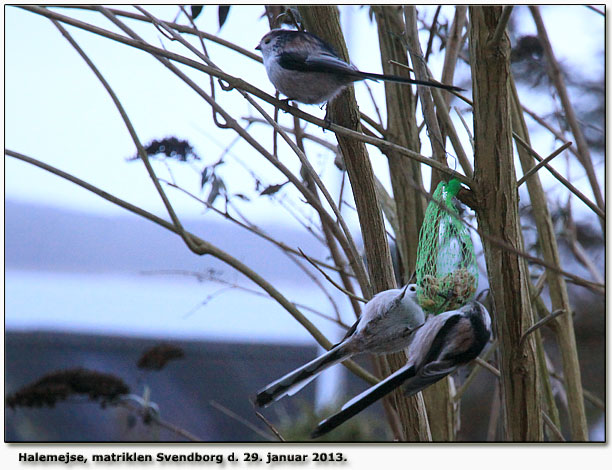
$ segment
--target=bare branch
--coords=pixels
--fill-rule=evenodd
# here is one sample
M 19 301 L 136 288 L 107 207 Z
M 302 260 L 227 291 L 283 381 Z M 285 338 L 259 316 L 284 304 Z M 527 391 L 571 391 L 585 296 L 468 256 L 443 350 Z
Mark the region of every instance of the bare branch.
M 545 325 L 558 316 L 566 312 L 562 309 L 558 309 L 553 312 L 549 315 L 543 318 L 529 328 L 523 334 L 520 339 L 519 344 L 519 348 L 522 348 L 528 336 L 535 331 Z
M 271 436 L 252 424 L 247 420 L 226 407 L 220 404 L 214 400 L 209 400 L 209 404 L 224 414 L 238 422 L 262 437 L 269 441 L 273 440 Z
M 222 116 L 228 127 L 230 127 L 288 178 L 291 183 L 302 193 L 308 202 L 317 212 L 322 219 L 328 224 L 347 255 L 362 289 L 367 282 L 367 277 L 362 263 L 359 257 L 355 255 L 356 251 L 355 244 L 350 241 L 348 228 L 344 225 L 345 235 L 322 206 L 316 195 L 304 186 L 297 176 L 293 174 L 290 170 L 271 154 L 243 128 L 238 124 L 236 120 L 211 97 L 200 88 L 197 84 L 170 62 L 167 58 L 153 54 L 159 61 L 173 72 L 199 94 L 218 114 Z M 105 7 L 96 7 L 100 11 L 124 31 L 138 41 L 142 41 L 138 35 L 116 18 Z M 217 73 L 218 69 L 210 66 L 211 72 Z M 251 104 L 255 103 L 251 99 Z
M 305 259 L 313 265 L 325 278 L 327 280 L 335 287 L 342 292 L 352 298 L 358 301 L 365 303 L 368 301 L 363 298 L 358 296 L 351 292 L 345 289 L 328 276 L 322 269 L 317 266 L 313 260 L 300 249 L 299 250 L 300 252 Z
M 565 150 L 572 145 L 572 142 L 567 142 L 544 159 L 537 164 L 521 177 L 517 183 L 517 187 L 520 187 L 528 178 L 550 162 L 553 159 L 559 155 Z
M 590 9 L 595 12 L 604 17 L 606 16 L 604 11 L 602 11 L 595 7 L 591 5 L 584 5 L 589 9 Z
M 170 59 L 219 78 L 228 83 L 230 87 L 243 90 L 279 108 L 304 120 L 343 136 L 351 137 L 356 140 L 376 146 L 383 151 L 388 150 L 395 151 L 414 160 L 425 164 L 451 177 L 455 177 L 468 186 L 473 184 L 470 178 L 454 171 L 434 160 L 409 149 L 376 137 L 367 135 L 340 125 L 327 123 L 323 120 L 302 111 L 298 108 L 289 105 L 284 101 L 278 100 L 243 80 L 232 76 L 213 67 L 207 66 L 178 54 L 155 47 L 145 42 L 141 39 L 135 40 L 43 8 L 23 5 L 20 8 L 63 22 L 139 49 L 149 52 L 159 59 L 163 58 Z M 179 70 L 177 74 L 198 92 L 199 87 Z M 101 11 L 108 10 L 95 7 Z
M 542 410 L 542 414 L 543 420 L 544 422 L 553 433 L 558 440 L 565 443 L 565 439 L 560 431 L 549 416 L 543 411 Z
M 546 163 L 545 165 L 551 174 L 589 207 L 597 215 L 605 222 L 605 213 L 596 205 L 592 202 L 580 191 L 565 178 L 552 167 Z M 540 162 L 544 160 L 534 149 L 517 134 L 513 133 L 514 139 L 526 149 L 534 157 Z
M 494 48 L 498 47 L 499 43 L 501 40 L 502 36 L 505 32 L 506 27 L 513 9 L 513 5 L 504 6 L 497 26 L 493 36 L 490 41 L 488 45 L 489 47 Z
M 285 442 L 285 440 L 275 427 L 265 417 L 260 412 L 256 411 L 255 412 L 256 416 L 263 421 L 276 436 L 280 442 Z
M 196 251 L 193 243 L 186 233 L 168 198 L 162 188 L 149 161 L 147 153 L 142 145 L 128 116 L 119 99 L 101 73 L 72 37 L 59 22 L 52 20 L 53 24 L 59 29 L 62 34 L 76 50 L 95 74 L 111 97 L 127 128 L 137 149 L 139 155 L 143 161 L 151 179 L 165 206 L 178 232 L 191 250 Z
M 480 372 L 481 366 L 481 361 L 476 362 L 471 372 L 466 378 L 461 386 L 457 391 L 453 397 L 454 402 L 458 402 L 464 394 L 476 376 Z M 496 340 L 491 343 L 491 344 L 487 350 L 479 358 L 484 362 L 488 361 L 488 360 L 498 347 L 498 341 Z
M 130 400 L 122 400 L 118 402 L 118 406 L 125 408 L 140 415 L 145 422 L 152 422 L 163 428 L 164 428 L 192 442 L 203 442 L 202 439 L 186 430 L 179 427 L 168 421 L 163 419 L 157 413 L 152 413 L 150 409 L 141 406 L 139 402 L 136 403 Z
M 578 159 L 586 171 L 595 199 L 597 205 L 602 211 L 605 211 L 605 203 L 593 165 L 588 145 L 579 124 L 573 107 L 568 94 L 564 79 L 561 73 L 560 68 L 555 56 L 543 21 L 538 6 L 528 6 L 531 12 L 538 32 L 538 36 L 549 66 L 549 75 L 556 89 L 564 111 L 565 117 L 575 139 L 578 152 Z M 602 225 L 602 229 L 605 233 L 605 221 L 601 221 Z
M 173 22 L 165 22 L 172 28 L 179 32 L 197 36 L 201 39 L 206 39 L 235 51 L 255 61 L 262 63 L 263 61 L 260 55 L 254 53 L 220 37 L 197 29 L 191 20 L 190 15 L 186 14 L 192 24 L 191 28 L 187 26 Z M 110 8 L 108 10 L 115 15 L 149 23 L 152 23 L 151 19 L 143 15 L 127 11 Z M 94 5 L 54 5 L 53 8 L 68 8 L 98 11 Z M 180 8 L 184 11 L 183 7 Z
M 332 343 L 296 308 L 294 304 L 285 298 L 277 289 L 251 269 L 235 258 L 211 244 L 190 233 L 187 233 L 197 248 L 196 254 L 203 255 L 211 255 L 232 267 L 258 285 L 275 300 L 303 326 L 320 345 L 327 349 L 332 348 Z M 5 149 L 5 154 L 36 166 L 65 179 L 125 209 L 149 220 L 171 231 L 180 235 L 175 225 L 137 206 L 133 205 L 94 186 L 74 176 L 38 160 L 10 150 Z M 378 379 L 352 361 L 348 360 L 342 363 L 354 373 L 371 384 L 377 383 Z
M 490 364 L 486 361 L 478 357 L 474 360 L 474 361 L 482 367 L 492 373 L 495 377 L 500 378 L 500 374 L 499 370 Z

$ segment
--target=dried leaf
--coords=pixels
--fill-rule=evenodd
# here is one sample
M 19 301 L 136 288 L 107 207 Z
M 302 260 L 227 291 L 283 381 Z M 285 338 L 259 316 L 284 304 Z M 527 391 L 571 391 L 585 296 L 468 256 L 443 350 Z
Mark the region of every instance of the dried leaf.
M 201 12 L 203 8 L 203 5 L 191 5 L 191 15 L 193 20 L 194 20 L 198 17 Z
M 211 170 L 210 172 L 210 167 L 207 166 L 202 170 L 201 175 L 200 185 L 200 189 L 201 191 L 207 182 L 208 182 L 209 178 L 212 174 Z
M 20 389 L 6 398 L 6 405 L 12 408 L 19 407 L 39 407 L 46 406 L 53 407 L 57 402 L 67 399 L 70 395 L 77 394 L 87 395 L 92 402 L 100 400 L 101 404 L 114 399 L 121 395 L 129 393 L 129 387 L 119 378 L 113 375 L 80 368 L 63 370 L 47 374 L 35 382 Z
M 142 369 L 157 370 L 161 370 L 166 365 L 168 361 L 183 358 L 185 355 L 184 351 L 179 347 L 174 346 L 170 344 L 159 344 L 145 351 L 137 362 L 137 367 Z
M 218 196 L 226 192 L 224 183 L 219 177 L 215 175 L 211 187 L 211 189 L 207 198 L 207 204 L 212 205 Z
M 218 8 L 218 12 L 219 30 L 221 29 L 226 21 L 227 18 L 230 10 L 231 5 L 220 5 Z
M 271 185 L 265 188 L 260 194 L 261 195 L 270 195 L 274 194 L 280 190 L 287 182 L 280 184 Z

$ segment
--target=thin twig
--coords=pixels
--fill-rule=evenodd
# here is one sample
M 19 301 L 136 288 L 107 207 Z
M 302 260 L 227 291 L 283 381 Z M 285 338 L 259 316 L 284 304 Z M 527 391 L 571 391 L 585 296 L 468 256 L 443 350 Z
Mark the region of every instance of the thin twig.
M 350 297 L 360 302 L 367 303 L 367 300 L 345 289 L 334 281 L 331 277 L 324 272 L 317 264 L 315 264 L 313 260 L 300 249 L 299 251 L 303 257 L 325 277 L 332 285 L 345 294 Z
M 432 158 L 447 166 L 448 166 L 442 135 L 434 107 L 433 94 L 432 90 L 425 87 L 417 87 L 417 93 L 419 97 L 423 117 L 426 127 L 426 133 L 429 138 L 433 154 Z M 427 80 L 430 78 L 426 63 L 423 57 L 421 47 L 418 38 L 417 14 L 415 6 L 412 5 L 403 7 L 404 24 L 404 37 L 415 72 L 415 77 L 420 80 Z M 431 185 L 435 188 L 441 178 L 437 172 L 432 172 Z
M 486 369 L 494 375 L 495 377 L 500 378 L 501 376 L 499 370 L 484 360 L 479 357 L 475 358 L 474 361 L 482 367 Z
M 368 92 L 369 96 L 373 106 L 374 106 L 375 112 L 378 118 L 378 122 L 380 130 L 381 129 L 383 129 L 383 122 L 381 113 L 377 103 L 375 99 L 370 85 L 367 80 L 363 82 Z M 361 113 L 363 119 L 363 113 Z
M 273 97 L 245 81 L 214 68 L 172 52 L 151 45 L 140 39 L 132 39 L 46 9 L 37 6 L 19 5 L 20 8 L 57 20 L 139 49 L 146 51 L 158 58 L 170 59 L 199 70 L 221 79 L 232 87 L 245 91 L 297 117 L 338 134 L 353 138 L 361 142 L 373 145 L 382 150 L 395 151 L 402 155 L 429 166 L 451 177 L 455 177 L 468 186 L 473 186 L 472 179 L 456 172 L 434 160 L 409 149 L 371 135 L 367 135 L 359 132 L 333 123 L 329 123 Z M 190 79 L 177 69 L 173 69 L 178 76 L 204 97 L 199 87 Z M 460 96 L 464 101 L 471 102 L 465 98 Z M 111 10 L 95 8 L 109 12 Z
M 185 25 L 174 22 L 167 22 L 167 24 L 177 31 L 183 33 L 197 36 L 201 39 L 206 39 L 235 51 L 255 61 L 262 63 L 263 61 L 261 56 L 247 49 L 245 49 L 233 43 L 222 38 L 200 30 L 194 27 L 189 27 Z M 108 10 L 117 16 L 125 17 L 147 23 L 153 23 L 150 19 L 145 16 L 132 12 L 109 8 Z M 68 8 L 88 10 L 96 10 L 95 6 L 91 5 L 54 5 L 53 8 Z M 188 14 L 187 18 L 192 18 Z
M 568 197 L 566 208 L 568 215 L 566 223 L 566 232 L 570 247 L 577 260 L 585 266 L 590 273 L 594 280 L 603 284 L 605 283 L 605 280 L 600 273 L 596 266 L 587 253 L 583 246 L 579 241 L 577 235 L 576 226 L 573 219 L 571 204 Z
M 332 347 L 332 343 L 288 300 L 272 285 L 240 261 L 227 253 L 193 234 L 187 233 L 197 246 L 197 254 L 201 255 L 208 254 L 235 269 L 258 285 L 272 297 L 282 307 L 295 318 L 318 343 L 327 350 Z M 41 161 L 13 151 L 5 149 L 5 154 L 31 164 L 63 178 L 111 202 L 116 205 L 136 214 L 157 224 L 168 230 L 180 235 L 177 228 L 171 223 L 143 209 L 106 192 L 70 174 L 56 168 Z M 380 380 L 350 360 L 342 363 L 355 374 L 371 384 L 376 384 Z
M 454 78 L 457 67 L 457 62 L 466 36 L 461 34 L 467 23 L 467 5 L 457 5 L 455 8 L 454 18 L 446 39 L 445 48 L 444 61 L 442 69 L 441 80 L 444 83 L 454 83 Z M 444 98 L 447 105 L 450 105 L 451 95 L 445 94 Z
M 574 235 L 570 240 L 570 247 L 574 255 L 578 261 L 586 267 L 595 281 L 600 283 L 605 284 L 605 280 L 602 276 L 582 245 Z
M 412 73 L 414 73 L 414 69 L 408 65 L 392 59 L 391 58 L 388 62 L 391 64 L 398 66 Z
M 460 220 L 462 224 L 479 234 L 480 238 L 485 238 L 495 245 L 502 249 L 506 250 L 534 263 L 566 277 L 571 280 L 576 284 L 590 289 L 600 294 L 605 295 L 605 285 L 590 281 L 567 271 L 565 271 L 557 266 L 514 247 L 508 243 L 502 240 L 492 236 L 472 224 L 463 218 L 459 217 L 456 213 L 451 212 L 445 205 L 438 201 L 432 200 L 432 195 L 420 188 L 413 182 L 408 182 L 415 188 L 422 193 L 429 202 L 433 201 L 440 209 L 444 211 L 452 217 Z M 521 138 L 515 135 L 519 139 Z
M 552 160 L 559 155 L 565 150 L 572 145 L 572 142 L 567 142 L 544 159 L 534 166 L 526 173 L 521 177 L 517 183 L 517 187 L 520 187 L 527 179 L 549 163 Z
M 318 187 L 335 214 L 338 222 L 342 229 L 346 238 L 350 251 L 347 255 L 351 261 L 351 264 L 358 276 L 361 274 L 365 275 L 365 270 L 361 267 L 357 266 L 360 260 L 355 243 L 349 229 L 336 206 L 334 201 L 321 180 L 304 153 L 288 136 L 277 123 L 277 120 L 268 115 L 259 104 L 254 101 L 248 94 L 241 92 L 246 100 L 253 106 L 286 142 L 291 148 L 298 158 L 303 166 L 308 172 L 315 184 Z M 166 25 L 163 21 L 156 20 L 153 16 L 145 12 L 142 8 L 138 8 L 162 26 L 178 41 L 199 57 L 204 59 L 200 53 L 192 45 Z M 329 222 L 327 218 L 322 217 L 320 222 L 324 225 Z M 358 277 L 363 288 L 365 277 Z M 315 193 L 316 188 L 309 188 L 313 195 L 318 199 Z
M 562 132 L 556 129 L 549 124 L 542 118 L 522 104 L 521 105 L 522 110 L 541 126 L 543 127 L 556 137 L 556 139 L 563 143 L 569 142 L 564 136 Z M 576 156 L 578 156 L 574 145 L 572 144 L 568 149 Z
M 584 398 L 590 402 L 596 407 L 603 411 L 606 411 L 606 405 L 604 401 L 600 399 L 593 393 L 588 390 L 583 388 L 583 392 Z
M 542 410 L 542 415 L 544 423 L 545 423 L 559 441 L 564 442 L 565 442 L 565 439 L 560 431 L 549 416 L 543 411 Z
M 425 62 L 427 62 L 431 53 L 438 19 L 442 6 L 443 5 L 438 5 L 435 12 L 429 31 L 429 37 L 424 58 Z
M 581 200 L 596 214 L 605 221 L 605 212 L 592 202 L 587 197 L 565 178 L 551 166 L 545 163 L 546 167 L 552 175 Z M 513 132 L 514 139 L 520 144 L 534 157 L 540 162 L 544 160 L 534 149 L 517 134 Z
M 453 397 L 453 401 L 455 402 L 459 401 L 474 379 L 478 373 L 480 371 L 481 367 L 480 363 L 475 363 L 474 367 L 459 389 L 457 391 Z M 489 347 L 481 357 L 482 360 L 486 362 L 493 353 L 497 348 L 498 342 L 496 339 Z
M 255 412 L 256 416 L 263 421 L 276 436 L 280 442 L 285 442 L 285 440 L 283 437 L 275 427 L 265 417 L 260 412 L 256 411 Z
M 528 6 L 537 28 L 539 40 L 548 64 L 548 73 L 551 80 L 554 85 L 565 114 L 565 118 L 573 134 L 578 152 L 578 159 L 587 173 L 588 179 L 597 205 L 603 213 L 605 210 L 605 203 L 593 165 L 588 144 L 579 123 L 573 106 L 570 99 L 560 67 L 554 53 L 542 18 L 538 6 Z M 605 233 L 605 220 L 601 220 L 602 230 Z
M 143 420 L 154 423 L 161 427 L 166 429 L 190 441 L 197 442 L 203 442 L 203 440 L 197 436 L 163 419 L 157 413 L 152 413 L 148 408 L 144 408 L 131 401 L 123 400 L 117 403 L 118 405 L 131 411 L 140 414 Z
M 465 130 L 468 135 L 472 150 L 472 154 L 474 151 L 474 146 L 475 144 L 473 135 L 466 121 L 459 110 L 455 105 L 453 108 L 462 123 Z
M 360 116 L 361 120 L 370 126 L 379 133 L 382 138 L 385 138 L 386 130 L 383 126 L 379 124 L 370 117 L 362 112 L 360 112 Z M 374 134 L 368 129 L 364 127 L 364 133 L 365 133 L 367 129 L 368 135 L 370 135 L 374 136 L 376 134 Z
M 518 349 L 521 350 L 523 347 L 526 340 L 529 335 L 549 322 L 561 314 L 565 313 L 565 309 L 558 309 L 553 312 L 545 317 L 541 319 L 530 327 L 530 328 L 525 331 L 521 337 L 519 341 Z
M 500 381 L 495 381 L 495 389 L 492 397 L 491 410 L 489 414 L 489 420 L 487 432 L 487 441 L 491 442 L 495 440 L 499 419 L 501 409 L 500 386 Z
M 193 251 L 195 250 L 192 240 L 188 237 L 183 227 L 170 202 L 162 188 L 149 161 L 147 153 L 140 141 L 132 124 L 126 112 L 117 96 L 109 84 L 90 59 L 63 26 L 57 20 L 51 20 L 62 34 L 75 49 L 87 64 L 107 91 L 121 116 L 136 147 L 139 155 L 143 161 L 150 177 L 165 206 L 170 217 L 178 232 L 185 242 L 188 247 Z
M 534 285 L 534 289 L 531 293 L 530 291 L 530 295 L 532 298 L 532 302 L 541 295 L 547 276 L 547 271 L 545 270 L 544 269 Z
M 488 47 L 494 48 L 498 46 L 504 33 L 513 9 L 513 5 L 504 6 L 497 26 L 493 36 L 488 45 Z
M 212 273 L 204 273 L 185 270 L 173 269 L 164 269 L 152 271 L 142 271 L 141 274 L 146 275 L 180 275 L 194 277 L 200 282 L 206 280 L 227 286 L 206 297 L 203 301 L 199 302 L 197 306 L 185 315 L 185 317 L 189 316 L 208 303 L 215 297 L 228 290 L 237 289 L 247 292 L 247 293 L 269 299 L 269 295 L 263 292 L 236 284 L 217 277 Z M 349 326 L 340 321 L 313 308 L 298 302 L 291 302 L 297 307 L 334 323 L 348 330 Z
M 276 158 L 272 155 L 254 138 L 243 128 L 236 121 L 223 107 L 203 90 L 189 77 L 163 56 L 153 53 L 154 57 L 173 72 L 199 94 L 218 114 L 222 116 L 228 127 L 232 128 L 237 133 L 288 178 L 295 187 L 301 192 L 308 202 L 329 225 L 336 238 L 342 246 L 356 275 L 362 289 L 368 284 L 367 277 L 363 263 L 358 255 L 356 247 L 347 226 L 340 221 L 341 230 L 324 208 L 316 196 L 302 184 L 301 180 Z M 143 41 L 137 34 L 115 17 L 105 7 L 96 8 L 131 37 L 141 42 Z M 260 111 L 265 118 L 274 125 L 273 120 L 246 94 L 242 93 L 245 98 Z M 208 67 L 213 75 L 220 72 L 216 67 Z M 190 45 L 189 45 L 198 56 L 202 54 Z M 177 35 L 177 40 L 184 41 L 184 39 Z M 328 193 L 330 204 L 334 203 Z M 334 204 L 331 208 L 337 210 Z M 291 105 L 290 109 L 297 109 Z
M 591 5 L 585 5 L 587 8 L 592 10 L 593 11 L 594 11 L 605 18 L 605 12 L 602 11 Z
M 269 441 L 273 440 L 272 436 L 255 426 L 247 420 L 214 400 L 209 400 L 209 404 L 229 417 L 235 420 L 251 430 L 260 436 L 264 438 Z
M 333 151 L 336 155 L 340 154 L 336 143 L 335 145 L 329 141 L 315 135 L 304 132 L 302 133 L 302 137 L 311 141 L 327 149 Z M 243 118 L 246 122 L 251 123 L 258 123 L 265 124 L 269 125 L 268 121 L 262 118 L 248 116 Z M 286 126 L 280 126 L 284 131 L 290 133 L 294 133 L 293 129 Z
M 321 219 L 321 228 L 325 236 L 327 247 L 335 265 L 339 267 L 346 265 L 346 259 L 338 249 L 338 245 L 333 235 L 332 231 L 327 225 L 325 220 Z M 303 131 L 300 120 L 294 116 L 294 131 L 295 143 L 302 153 L 306 152 L 304 144 Z M 305 184 L 316 194 L 316 183 L 311 174 L 307 171 L 302 171 Z M 340 280 L 347 291 L 354 293 L 354 288 L 350 277 L 340 273 Z M 350 303 L 357 318 L 360 312 L 360 306 L 354 299 L 350 298 Z M 336 309 L 337 318 L 340 322 L 340 313 Z M 340 210 L 338 207 L 338 214 L 340 214 Z M 316 278 L 318 284 L 320 279 Z
M 307 157 L 274 120 L 249 96 L 245 94 L 247 100 L 279 133 L 297 156 L 301 163 L 307 170 L 333 211 L 337 221 L 343 231 L 348 247 L 346 254 L 352 267 L 363 290 L 365 286 L 366 279 L 365 270 L 349 228 L 335 203 L 331 195 L 310 163 Z M 320 222 L 326 226 L 330 226 L 330 219 L 322 217 Z M 332 221 L 331 226 L 337 226 Z
M 594 393 L 583 387 L 583 394 L 585 399 L 600 410 L 605 412 L 607 408 L 605 402 L 596 396 Z M 565 383 L 565 379 L 563 377 L 553 370 L 549 370 L 549 375 L 560 382 L 564 387 Z
M 334 311 L 339 315 L 338 308 L 333 298 L 319 281 L 296 257 L 300 255 L 299 251 L 268 235 L 258 227 L 252 224 L 248 224 L 241 222 L 232 216 L 226 211 L 224 212 L 218 209 L 208 202 L 194 195 L 188 191 L 166 180 L 160 179 L 160 181 L 165 183 L 174 188 L 180 191 L 204 205 L 209 209 L 256 235 L 270 242 L 278 247 L 293 262 L 321 289 L 323 293 L 328 299 Z M 342 275 L 350 276 L 339 267 L 329 265 L 318 260 L 313 261 L 327 268 L 336 270 Z M 317 312 L 321 316 L 326 317 L 323 313 Z M 233 206 L 234 210 L 237 209 Z

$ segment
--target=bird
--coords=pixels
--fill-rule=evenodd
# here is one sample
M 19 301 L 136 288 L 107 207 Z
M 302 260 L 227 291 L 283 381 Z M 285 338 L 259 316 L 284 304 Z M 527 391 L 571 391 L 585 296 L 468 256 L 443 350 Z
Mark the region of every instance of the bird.
M 477 357 L 485 347 L 491 335 L 491 321 L 488 311 L 480 302 L 473 300 L 457 310 L 452 310 L 436 315 L 430 315 L 425 323 L 415 334 L 408 351 L 408 360 L 406 364 L 383 380 L 347 402 L 340 411 L 320 422 L 311 434 L 312 439 L 324 435 L 337 427 L 392 391 L 401 386 L 406 396 L 412 396 L 445 377 L 460 366 L 468 363 Z
M 417 288 L 415 284 L 408 284 L 402 289 L 392 289 L 380 292 L 365 304 L 360 317 L 352 326 L 341 341 L 325 353 L 268 385 L 259 391 L 253 401 L 256 406 L 264 407 L 288 395 L 293 395 L 313 380 L 324 370 L 357 354 L 364 353 L 380 354 L 394 352 L 407 348 L 414 334 L 425 322 L 425 314 L 417 302 Z
M 320 104 L 331 101 L 335 97 L 347 86 L 354 82 L 366 79 L 380 80 L 439 88 L 452 91 L 465 91 L 461 88 L 431 81 L 424 81 L 397 76 L 363 72 L 340 58 L 331 45 L 310 32 L 285 29 L 273 29 L 264 35 L 255 49 L 261 51 L 268 77 L 278 91 L 287 96 L 287 100 L 310 104 Z

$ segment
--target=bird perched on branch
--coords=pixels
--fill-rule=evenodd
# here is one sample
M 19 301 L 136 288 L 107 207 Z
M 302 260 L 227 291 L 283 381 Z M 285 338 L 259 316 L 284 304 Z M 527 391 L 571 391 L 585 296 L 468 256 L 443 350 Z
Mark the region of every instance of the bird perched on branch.
M 405 395 L 411 396 L 440 380 L 454 371 L 460 366 L 468 363 L 477 357 L 488 342 L 491 332 L 491 323 L 489 315 L 485 307 L 477 301 L 472 301 L 459 309 L 428 317 L 424 325 L 416 332 L 409 348 L 407 364 L 377 384 L 346 403 L 339 412 L 320 422 L 311 435 L 313 439 L 327 433 L 340 425 L 395 389 L 401 386 Z
M 314 379 L 324 370 L 357 354 L 364 353 L 382 354 L 399 351 L 408 347 L 415 333 L 425 322 L 425 314 L 416 301 L 417 288 L 415 284 L 410 284 L 401 289 L 392 289 L 378 293 L 364 306 L 361 316 L 349 330 L 341 342 L 319 357 L 273 382 L 258 392 L 254 400 L 257 406 L 265 406 L 287 395 L 293 395 Z
M 288 99 L 308 104 L 320 104 L 330 101 L 351 83 L 365 79 L 380 80 L 439 88 L 452 91 L 464 91 L 460 88 L 431 81 L 424 81 L 397 76 L 363 72 L 342 60 L 330 45 L 313 34 L 308 32 L 282 29 L 274 29 L 265 34 L 256 48 L 262 52 L 265 67 L 269 78 L 279 92 L 283 93 Z

